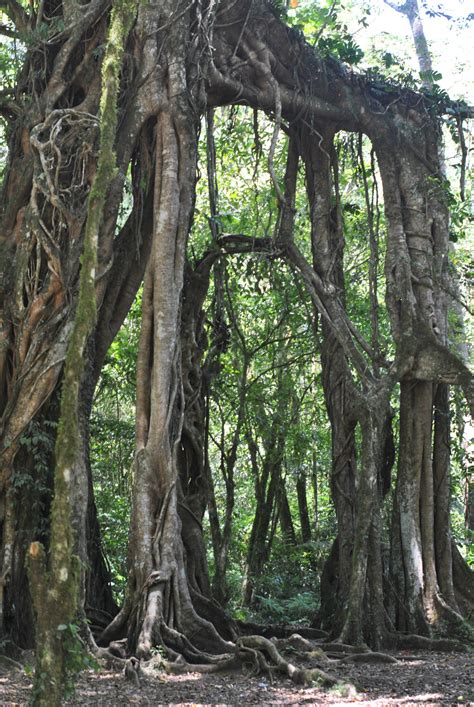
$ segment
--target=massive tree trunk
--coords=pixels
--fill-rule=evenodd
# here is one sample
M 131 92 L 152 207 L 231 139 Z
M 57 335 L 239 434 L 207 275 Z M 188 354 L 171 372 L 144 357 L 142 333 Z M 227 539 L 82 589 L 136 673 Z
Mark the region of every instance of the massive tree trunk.
M 445 417 L 448 413 L 446 384 L 450 379 L 449 357 L 446 349 L 439 362 L 434 354 L 426 359 L 422 349 L 432 346 L 446 346 L 447 330 L 446 262 L 448 239 L 448 219 L 441 186 L 427 171 L 426 163 L 415 161 L 413 154 L 394 157 L 398 167 L 398 189 L 394 193 L 393 172 L 385 173 L 385 198 L 393 229 L 402 227 L 405 233 L 404 253 L 391 253 L 388 261 L 391 271 L 387 272 L 392 319 L 402 375 L 400 413 L 400 448 L 392 534 L 392 580 L 396 597 L 395 625 L 400 629 L 430 635 L 434 630 L 445 631 L 448 625 L 452 635 L 466 636 L 469 632 L 457 611 L 453 584 L 449 510 L 449 456 L 447 448 L 449 436 L 449 423 Z M 433 165 L 439 164 L 436 130 L 419 135 L 419 146 Z M 400 307 L 395 307 L 395 289 L 402 298 Z M 403 290 L 394 279 L 395 270 L 401 281 L 405 280 Z M 433 406 L 436 395 L 438 407 L 433 426 Z M 395 256 L 401 265 L 400 270 L 394 263 Z
M 332 464 L 330 482 L 337 520 L 337 567 L 332 571 L 336 581 L 329 592 L 325 592 L 321 598 L 320 624 L 323 629 L 338 632 L 342 627 L 345 607 L 349 596 L 352 556 L 356 511 L 356 488 L 357 466 L 355 440 L 356 419 L 353 408 L 353 387 L 345 353 L 329 322 L 323 317 L 322 322 L 323 337 L 321 351 L 322 379 L 327 412 L 331 427 Z M 340 303 L 345 304 L 345 290 L 343 268 L 344 240 L 340 215 L 331 205 L 333 194 L 333 182 L 328 150 L 332 149 L 332 135 L 324 143 L 324 153 L 315 142 L 312 135 L 304 134 L 302 149 L 306 159 L 308 197 L 311 205 L 313 263 L 318 272 L 335 286 Z M 331 552 L 326 562 L 332 562 L 335 555 Z M 327 577 L 331 572 L 329 566 L 326 570 Z
M 229 646 L 210 622 L 197 613 L 190 591 L 179 506 L 183 499 L 179 475 L 179 461 L 185 411 L 185 396 L 183 388 L 181 337 L 181 303 L 186 244 L 194 207 L 197 153 L 198 116 L 203 110 L 202 82 L 197 68 L 205 34 L 203 19 L 195 14 L 196 7 L 187 7 L 176 20 L 174 2 L 150 3 L 148 11 L 156 31 L 160 57 L 158 67 L 161 104 L 156 120 L 155 135 L 155 166 L 153 243 L 144 281 L 141 337 L 137 369 L 137 403 L 136 448 L 128 588 L 124 607 L 102 638 L 126 631 L 130 650 L 141 656 L 147 656 L 158 639 L 174 654 L 178 652 L 193 662 L 200 651 L 229 651 Z M 196 582 L 193 591 L 198 594 L 200 589 Z M 199 31 L 193 32 L 197 22 Z
M 63 45 L 52 44 L 44 60 L 42 48 L 34 45 L 28 52 L 23 73 L 26 93 L 19 92 L 14 109 L 23 116 L 10 133 L 10 161 L 3 189 L 1 305 L 3 346 L 0 355 L 2 384 L 0 408 L 1 414 L 2 575 L 4 628 L 19 645 L 32 645 L 31 611 L 24 567 L 24 552 L 30 541 L 47 539 L 51 475 L 44 470 L 53 466 L 52 450 L 55 436 L 56 402 L 75 308 L 87 203 L 97 161 L 97 116 L 100 93 L 100 74 L 97 70 L 97 50 L 105 41 L 106 26 L 102 3 L 92 3 L 80 17 L 70 13 L 64 16 L 68 41 Z M 97 327 L 87 350 L 85 375 L 88 383 L 81 392 L 81 439 L 74 484 L 78 497 L 74 507 L 77 552 L 88 571 L 86 607 L 111 612 L 114 607 L 100 546 L 87 453 L 90 401 L 103 357 L 125 316 L 139 286 L 148 243 L 145 187 L 135 187 L 133 212 L 116 239 L 116 223 L 127 166 L 133 157 L 133 172 L 146 183 L 146 164 L 135 145 L 150 110 L 150 93 L 144 85 L 148 79 L 148 67 L 140 66 L 135 73 L 140 86 L 126 115 L 122 115 L 116 141 L 119 171 L 106 195 L 105 219 L 99 234 L 99 262 L 95 294 L 100 311 Z M 60 19 L 61 3 L 46 2 L 43 16 L 24 17 L 25 27 Z M 11 492 L 23 475 L 22 447 L 26 443 L 38 447 L 37 457 L 29 455 L 27 479 L 20 494 Z M 120 261 L 115 258 L 123 247 L 134 255 Z M 27 486 L 29 507 L 37 510 L 32 514 L 23 513 Z M 23 99 L 27 92 L 36 94 L 37 100 L 30 102 Z M 102 589 L 96 592 L 98 577 L 103 581 Z

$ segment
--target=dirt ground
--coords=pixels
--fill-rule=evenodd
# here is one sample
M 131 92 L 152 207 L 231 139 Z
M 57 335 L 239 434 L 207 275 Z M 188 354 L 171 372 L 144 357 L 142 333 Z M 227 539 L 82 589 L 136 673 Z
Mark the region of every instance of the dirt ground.
M 247 705 L 302 704 L 323 705 L 327 704 L 388 705 L 433 705 L 474 704 L 474 655 L 446 653 L 430 653 L 418 651 L 403 651 L 391 654 L 400 662 L 391 664 L 374 664 L 340 665 L 335 661 L 326 666 L 327 672 L 354 685 L 348 694 L 341 688 L 324 691 L 316 687 L 297 687 L 288 679 L 274 678 L 272 685 L 268 677 L 247 675 L 242 672 L 207 675 L 193 673 L 177 676 L 166 675 L 160 672 L 142 677 L 140 689 L 128 684 L 121 673 L 112 671 L 86 672 L 80 676 L 75 695 L 65 704 L 74 705 L 118 706 L 131 704 L 140 705 Z M 27 677 L 23 671 L 0 664 L 0 705 L 27 705 L 31 688 L 31 677 Z

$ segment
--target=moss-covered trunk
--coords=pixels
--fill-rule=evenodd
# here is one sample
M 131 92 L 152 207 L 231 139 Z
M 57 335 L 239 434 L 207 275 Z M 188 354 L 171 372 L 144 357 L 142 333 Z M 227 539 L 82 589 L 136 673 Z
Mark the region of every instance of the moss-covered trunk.
M 22 73 L 25 89 L 17 92 L 13 102 L 15 119 L 9 128 L 9 162 L 5 177 L 2 204 L 0 282 L 0 505 L 2 610 L 0 614 L 0 629 L 21 647 L 31 647 L 34 637 L 31 602 L 24 561 L 29 544 L 36 539 L 47 544 L 53 461 L 52 457 L 58 413 L 58 400 L 76 307 L 87 207 L 98 158 L 98 119 L 101 71 L 108 25 L 108 4 L 95 3 L 82 13 L 67 14 L 71 38 L 63 37 L 45 57 L 42 44 L 33 42 L 26 53 Z M 93 391 L 108 348 L 123 321 L 141 283 L 151 241 L 151 177 L 154 169 L 149 155 L 153 138 L 147 121 L 156 108 L 157 96 L 149 87 L 155 85 L 153 71 L 147 61 L 139 62 L 121 72 L 121 92 L 136 79 L 136 89 L 126 106 L 119 100 L 119 121 L 113 131 L 118 167 L 106 196 L 105 217 L 100 227 L 95 292 L 99 310 L 97 324 L 86 349 L 84 378 L 88 384 L 80 387 L 80 437 L 77 465 L 79 483 L 74 486 L 73 520 L 76 532 L 75 547 L 83 568 L 87 568 L 86 589 L 88 610 L 115 611 L 102 554 L 88 458 L 88 418 Z M 65 7 L 49 0 L 38 15 L 31 6 L 31 16 L 18 16 L 21 32 L 38 27 L 55 35 Z M 117 229 L 117 218 L 129 167 L 133 176 L 131 213 L 125 224 Z M 121 48 L 129 53 L 147 47 L 148 33 L 136 31 Z M 25 502 L 34 510 L 25 514 Z M 33 102 L 27 97 L 33 94 L 39 98 Z
M 87 494 L 87 481 L 81 464 L 79 402 L 84 370 L 84 354 L 88 340 L 94 330 L 97 315 L 95 283 L 99 234 L 106 197 L 115 173 L 114 143 L 117 120 L 117 99 L 124 44 L 134 16 L 132 4 L 118 1 L 112 14 L 102 75 L 100 146 L 97 172 L 89 194 L 78 298 L 71 337 L 68 347 L 62 388 L 58 429 L 55 453 L 54 492 L 51 515 L 51 537 L 48 557 L 40 542 L 31 543 L 29 554 L 30 583 L 36 615 L 36 664 L 33 694 L 33 704 L 54 706 L 60 705 L 76 647 L 70 644 L 77 640 L 73 627 L 80 609 L 81 579 L 80 559 L 75 553 L 75 535 L 85 531 L 85 517 L 81 519 L 78 528 L 73 527 L 73 502 L 78 503 L 86 512 L 87 498 L 78 489 Z

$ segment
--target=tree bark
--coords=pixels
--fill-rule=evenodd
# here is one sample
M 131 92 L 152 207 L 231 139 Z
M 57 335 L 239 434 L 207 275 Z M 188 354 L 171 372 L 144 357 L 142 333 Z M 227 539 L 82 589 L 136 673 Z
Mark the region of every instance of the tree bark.
M 301 472 L 297 477 L 296 483 L 298 502 L 298 506 L 301 531 L 301 541 L 304 543 L 311 541 L 311 526 L 309 516 L 307 498 L 306 477 L 304 472 Z
M 259 468 L 256 445 L 252 439 L 248 440 L 249 451 L 254 473 L 256 503 L 254 518 L 247 553 L 243 586 L 242 591 L 242 603 L 246 606 L 251 606 L 255 598 L 255 586 L 261 574 L 270 552 L 270 532 L 272 516 L 275 510 L 279 490 L 284 439 L 282 435 L 275 434 L 275 426 L 272 430 L 272 437 L 267 448 L 261 471 Z

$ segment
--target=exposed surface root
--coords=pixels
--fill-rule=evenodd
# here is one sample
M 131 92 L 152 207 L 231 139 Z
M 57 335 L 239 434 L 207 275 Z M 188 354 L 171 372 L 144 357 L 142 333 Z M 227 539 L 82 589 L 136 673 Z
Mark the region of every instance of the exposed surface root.
M 461 652 L 469 652 L 473 649 L 460 641 L 449 639 L 435 639 L 413 634 L 414 635 L 396 635 L 395 640 L 397 648 L 420 649 L 436 651 Z
M 241 636 L 234 644 L 234 654 L 223 654 L 219 656 L 211 656 L 203 652 L 196 652 L 196 662 L 190 662 L 181 655 L 164 647 L 164 651 L 170 660 L 158 655 L 153 656 L 150 660 L 142 663 L 142 668 L 145 673 L 154 674 L 158 671 L 172 675 L 179 675 L 192 672 L 206 674 L 245 668 L 249 675 L 263 675 L 273 682 L 273 675 L 277 672 L 288 677 L 296 684 L 306 686 L 317 684 L 323 687 L 332 687 L 339 685 L 350 688 L 318 667 L 298 667 L 285 659 L 276 646 L 299 652 L 301 658 L 322 663 L 329 661 L 322 650 L 297 634 L 285 639 L 277 639 L 273 641 L 261 636 Z M 108 653 L 108 659 L 114 664 L 123 664 L 124 660 Z
M 161 669 L 168 674 L 177 675 L 194 672 L 204 674 L 215 673 L 228 670 L 232 670 L 241 667 L 241 662 L 237 656 L 230 657 L 224 657 L 219 663 L 209 664 L 193 664 L 189 663 L 184 660 L 177 660 L 173 662 L 169 661 L 161 661 Z
M 277 670 L 286 675 L 297 684 L 308 685 L 315 683 L 329 687 L 336 685 L 338 681 L 334 678 L 318 668 L 306 669 L 297 667 L 285 660 L 278 650 L 273 642 L 261 636 L 244 636 L 239 638 L 236 644 L 238 648 L 246 650 L 253 656 L 255 661 L 259 668 L 265 670 L 270 674 L 272 670 Z M 267 657 L 271 662 L 271 664 L 267 662 Z
M 252 622 L 237 621 L 237 625 L 240 631 L 244 635 L 258 635 L 270 638 L 284 639 L 289 637 L 295 633 L 295 626 L 281 624 L 273 625 L 263 625 Z M 298 627 L 296 633 L 304 638 L 311 640 L 327 639 L 329 636 L 328 632 L 320 629 L 308 627 Z
M 271 639 L 278 649 L 281 650 L 290 649 L 298 651 L 302 653 L 310 653 L 315 651 L 315 644 L 297 633 L 295 633 L 287 638 L 273 638 Z

